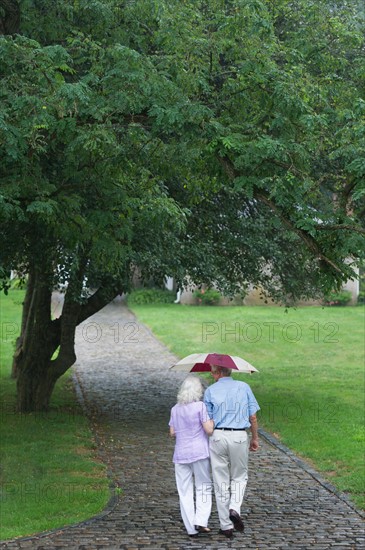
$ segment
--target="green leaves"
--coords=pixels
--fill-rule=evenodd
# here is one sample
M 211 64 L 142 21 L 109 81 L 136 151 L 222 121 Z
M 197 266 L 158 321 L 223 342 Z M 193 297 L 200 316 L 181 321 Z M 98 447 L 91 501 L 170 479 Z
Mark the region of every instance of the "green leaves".
M 346 256 L 362 257 L 362 234 L 339 229 L 344 225 L 364 228 L 364 119 L 363 22 L 353 6 L 306 1 L 235 0 L 226 4 L 216 0 L 199 3 L 178 1 L 128 2 L 122 7 L 116 0 L 86 2 L 23 0 L 21 35 L 0 38 L 0 151 L 1 235 L 7 243 L 0 258 L 4 265 L 47 263 L 51 272 L 54 265 L 83 265 L 99 284 L 121 278 L 124 283 L 131 264 L 139 266 L 145 277 L 173 274 L 181 281 L 187 274 L 197 281 L 232 289 L 250 283 L 265 287 L 278 297 L 287 293 L 297 298 L 337 282 L 350 272 L 344 263 Z M 202 254 L 207 260 L 200 266 Z
M 49 200 L 45 201 L 36 201 L 31 202 L 27 207 L 25 211 L 31 214 L 35 214 L 41 218 L 45 218 L 50 217 L 56 214 L 58 209 L 56 201 Z

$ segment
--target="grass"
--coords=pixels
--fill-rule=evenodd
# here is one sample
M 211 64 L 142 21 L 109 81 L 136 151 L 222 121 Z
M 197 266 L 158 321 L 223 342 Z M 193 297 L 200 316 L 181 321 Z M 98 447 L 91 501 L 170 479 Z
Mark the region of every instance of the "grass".
M 286 310 L 278 307 L 209 307 L 173 305 L 133 306 L 134 312 L 179 358 L 194 352 L 219 352 L 242 356 L 259 369 L 259 374 L 238 376 L 250 384 L 261 407 L 259 415 L 260 426 L 279 437 L 283 443 L 311 462 L 338 489 L 348 494 L 358 507 L 365 509 L 364 488 L 364 345 L 365 311 L 364 307 L 327 308 L 313 307 Z
M 0 295 L 0 340 L 1 344 L 0 365 L 1 422 L 0 429 L 1 455 L 0 486 L 0 539 L 4 540 L 50 530 L 81 521 L 95 515 L 105 508 L 110 496 L 105 466 L 97 460 L 91 431 L 74 394 L 71 375 L 67 374 L 59 380 L 53 395 L 50 412 L 46 414 L 37 413 L 24 415 L 16 413 L 15 405 L 16 383 L 10 379 L 10 370 L 15 340 L 20 327 L 21 305 L 24 294 L 22 290 L 10 291 L 8 296 Z

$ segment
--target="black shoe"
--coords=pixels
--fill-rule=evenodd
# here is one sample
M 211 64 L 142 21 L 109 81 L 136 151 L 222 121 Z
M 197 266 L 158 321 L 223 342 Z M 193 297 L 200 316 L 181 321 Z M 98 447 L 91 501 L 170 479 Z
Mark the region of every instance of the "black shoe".
M 200 533 L 210 533 L 211 531 L 211 529 L 210 528 L 201 526 L 195 525 L 196 530 Z
M 189 534 L 187 535 L 191 538 L 198 538 L 199 534 L 200 533 L 196 533 L 194 534 Z
M 219 534 L 221 534 L 228 538 L 232 538 L 233 536 L 233 529 L 229 529 L 225 530 L 220 529 L 219 532 Z
M 244 530 L 244 524 L 242 519 L 238 513 L 235 510 L 231 509 L 229 511 L 229 517 L 233 524 L 235 529 L 238 531 L 243 532 Z

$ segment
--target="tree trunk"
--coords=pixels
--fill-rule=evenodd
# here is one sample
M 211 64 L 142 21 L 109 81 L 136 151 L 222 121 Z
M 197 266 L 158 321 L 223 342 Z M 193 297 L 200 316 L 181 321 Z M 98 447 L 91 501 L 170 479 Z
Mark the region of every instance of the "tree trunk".
M 50 280 L 44 268 L 31 270 L 26 298 L 23 307 L 22 330 L 19 340 L 19 344 L 15 353 L 13 363 L 13 368 L 17 376 L 17 387 L 18 391 L 17 398 L 18 410 L 23 413 L 38 410 L 46 410 L 49 405 L 49 399 L 57 379 L 54 373 L 49 370 L 50 361 L 59 343 L 59 324 L 52 322 L 51 317 L 51 302 L 52 292 Z
M 26 293 L 25 298 L 23 304 L 22 316 L 21 329 L 20 334 L 16 341 L 15 350 L 12 366 L 11 378 L 15 379 L 18 375 L 18 365 L 21 359 L 23 351 L 23 343 L 30 309 L 30 305 L 31 305 L 34 287 L 34 277 L 33 273 L 29 273 L 27 282 Z
M 24 413 L 36 412 L 49 410 L 52 393 L 57 381 L 76 361 L 75 346 L 75 333 L 77 325 L 110 302 L 117 295 L 121 293 L 120 288 L 99 289 L 83 306 L 73 297 L 77 295 L 77 288 L 82 286 L 83 275 L 81 272 L 74 282 L 70 283 L 66 293 L 61 317 L 51 320 L 52 276 L 46 274 L 46 270 L 43 266 L 33 270 L 29 277 L 27 293 L 23 306 L 22 330 L 14 357 L 14 370 L 17 376 L 17 408 L 19 412 Z M 57 349 L 57 356 L 53 357 Z
M 57 377 L 50 372 L 47 365 L 41 365 L 38 363 L 23 368 L 19 374 L 17 380 L 17 389 L 18 411 L 22 413 L 39 412 L 45 412 L 49 410 L 50 406 L 50 401 L 55 385 L 57 381 Z

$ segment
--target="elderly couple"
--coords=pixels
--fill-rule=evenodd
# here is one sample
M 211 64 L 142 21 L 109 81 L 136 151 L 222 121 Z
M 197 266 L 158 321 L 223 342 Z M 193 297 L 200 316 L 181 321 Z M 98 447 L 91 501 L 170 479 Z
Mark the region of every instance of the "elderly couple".
M 260 408 L 249 385 L 232 379 L 230 369 L 212 365 L 211 372 L 215 382 L 204 391 L 201 381 L 197 376 L 189 375 L 182 384 L 178 393 L 176 405 L 172 408 L 169 425 L 171 435 L 176 437 L 176 441 L 173 459 L 175 466 L 176 483 L 179 496 L 181 515 L 189 537 L 196 537 L 201 533 L 211 532 L 208 526 L 212 503 L 212 486 L 210 470 L 211 466 L 215 496 L 220 525 L 219 533 L 231 539 L 234 529 L 243 532 L 244 526 L 240 513 L 248 476 L 248 452 L 257 450 L 259 446 L 256 413 Z M 246 431 L 251 428 L 251 440 Z M 194 478 L 195 480 L 195 504 L 194 501 Z

